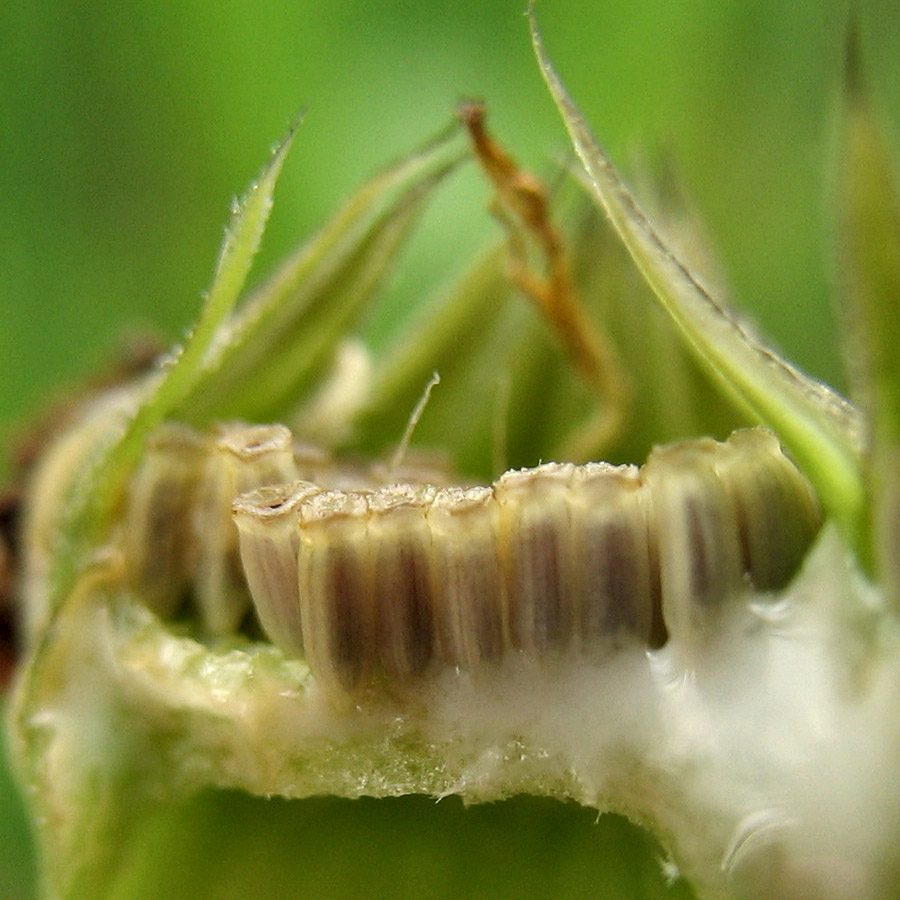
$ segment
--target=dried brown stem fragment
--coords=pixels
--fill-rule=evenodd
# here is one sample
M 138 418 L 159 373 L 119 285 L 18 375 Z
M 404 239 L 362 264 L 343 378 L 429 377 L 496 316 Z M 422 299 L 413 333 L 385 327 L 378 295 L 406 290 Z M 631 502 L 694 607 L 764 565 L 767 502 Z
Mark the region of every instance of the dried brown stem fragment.
M 574 282 L 569 257 L 561 234 L 552 221 L 547 190 L 540 180 L 520 167 L 486 131 L 484 105 L 470 101 L 460 106 L 458 114 L 469 133 L 476 157 L 496 190 L 496 196 L 491 209 L 508 233 L 510 251 L 509 278 L 535 305 L 556 333 L 579 375 L 601 400 L 601 409 L 578 434 L 571 457 L 585 458 L 614 439 L 623 425 L 629 402 L 629 389 L 614 350 L 584 310 Z M 536 270 L 529 260 L 529 241 L 535 245 L 544 263 L 543 272 Z

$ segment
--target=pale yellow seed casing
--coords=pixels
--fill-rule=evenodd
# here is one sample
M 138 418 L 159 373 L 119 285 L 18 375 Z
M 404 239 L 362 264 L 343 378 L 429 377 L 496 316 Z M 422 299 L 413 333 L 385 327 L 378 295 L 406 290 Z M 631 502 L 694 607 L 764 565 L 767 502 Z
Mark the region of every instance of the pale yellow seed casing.
M 299 531 L 298 524 L 301 504 L 322 490 L 306 480 L 267 486 L 240 495 L 233 503 L 233 514 L 239 537 L 241 564 L 252 597 L 256 598 L 255 608 L 263 629 L 273 642 L 290 654 L 301 657 L 304 653 L 298 575 Z
M 124 524 L 125 556 L 130 582 L 140 593 L 147 606 L 163 617 L 171 616 L 184 599 L 193 579 L 196 547 L 192 517 L 197 504 L 199 488 L 207 452 L 206 442 L 198 432 L 186 426 L 170 423 L 161 427 L 149 437 L 142 461 L 130 484 L 130 494 Z
M 367 495 L 363 492 L 332 490 L 319 493 L 300 506 L 299 527 L 298 574 L 303 643 L 308 664 L 326 690 L 354 690 L 377 675 L 377 639 L 374 577 L 367 523 L 369 513 Z M 271 602 L 271 598 L 259 597 L 257 603 Z
M 439 658 L 444 665 L 474 673 L 502 658 L 507 641 L 503 610 L 503 580 L 498 553 L 499 510 L 491 487 L 448 487 L 437 491 L 426 513 L 427 525 L 431 538 L 430 556 L 433 593 L 436 599 L 436 634 Z
M 570 483 L 575 465 L 550 463 L 535 468 L 506 472 L 494 485 L 495 500 L 499 507 L 498 547 L 504 579 L 504 593 L 511 644 L 515 649 L 537 656 L 565 648 L 573 631 L 575 592 L 572 550 L 571 496 Z
M 756 591 L 777 590 L 785 584 L 817 532 L 821 522 L 821 512 L 810 485 L 785 455 L 774 435 L 761 429 L 746 429 L 732 434 L 715 455 L 715 470 L 732 498 L 737 519 L 742 551 L 742 564 Z
M 294 481 L 297 477 L 291 433 L 284 425 L 248 425 L 236 423 L 217 426 L 212 436 L 196 504 L 193 525 L 196 537 L 195 590 L 196 602 L 205 628 L 210 634 L 218 636 L 231 634 L 237 631 L 251 604 L 245 578 L 238 560 L 237 533 L 232 518 L 232 503 L 239 494 L 263 486 Z
M 435 648 L 434 620 L 436 609 L 431 557 L 432 537 L 426 521 L 426 513 L 436 489 L 428 485 L 396 484 L 372 492 L 368 497 L 367 539 L 369 543 L 374 595 L 378 668 L 389 682 L 404 682 L 424 674 L 431 666 Z
M 719 625 L 724 601 L 749 589 L 743 570 L 737 518 L 733 498 L 716 472 L 715 459 L 721 445 L 709 438 L 654 449 L 643 469 L 643 477 L 651 494 L 658 544 L 662 612 L 669 637 L 689 648 L 703 644 Z
M 748 593 L 782 588 L 799 564 L 821 523 L 821 513 L 807 481 L 788 459 L 773 435 L 761 428 L 735 432 L 724 444 L 707 438 L 654 449 L 641 473 L 650 493 L 658 546 L 662 612 L 669 637 L 695 652 L 716 634 L 726 603 L 743 601 Z
M 656 528 L 653 520 L 649 490 L 636 466 L 615 466 L 605 463 L 590 463 L 574 469 L 570 485 L 571 516 L 573 521 L 571 554 L 573 569 L 572 581 L 575 600 L 575 630 L 579 648 L 584 655 L 597 661 L 625 645 L 637 643 L 650 647 L 663 641 L 660 607 Z

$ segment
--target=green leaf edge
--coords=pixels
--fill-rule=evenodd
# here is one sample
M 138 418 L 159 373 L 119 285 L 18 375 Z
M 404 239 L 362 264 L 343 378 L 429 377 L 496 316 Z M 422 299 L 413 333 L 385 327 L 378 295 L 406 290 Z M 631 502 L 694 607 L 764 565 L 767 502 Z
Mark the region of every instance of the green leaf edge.
M 457 128 L 454 122 L 416 151 L 393 164 L 366 182 L 312 239 L 308 241 L 253 293 L 222 331 L 204 363 L 196 386 L 174 412 L 181 418 L 199 425 L 220 418 L 284 414 L 323 366 L 321 356 L 334 347 L 349 326 L 357 320 L 398 253 L 432 189 L 459 165 L 465 157 L 447 148 Z M 287 359 L 276 382 L 282 382 L 281 399 L 265 400 L 261 395 L 273 393 L 272 383 L 262 392 L 252 372 L 270 370 L 263 376 L 273 381 L 271 356 Z M 330 296 L 338 288 L 345 289 L 348 277 L 353 285 L 353 303 L 333 303 Z M 354 269 L 365 269 L 367 253 L 376 261 L 376 278 L 354 277 Z M 321 335 L 323 319 L 328 323 L 325 335 Z
M 658 301 L 687 340 L 699 359 L 747 411 L 774 430 L 813 484 L 827 513 L 837 521 L 864 565 L 870 565 L 871 542 L 867 493 L 864 479 L 860 414 L 832 389 L 809 378 L 750 335 L 737 319 L 712 297 L 658 233 L 624 183 L 551 64 L 537 24 L 533 0 L 527 12 L 534 51 L 544 79 L 587 174 L 594 198 L 601 205 Z
M 77 528 L 93 538 L 107 524 L 109 512 L 117 501 L 124 483 L 140 454 L 147 436 L 194 387 L 202 372 L 203 361 L 221 328 L 235 308 L 260 245 L 272 206 L 272 197 L 278 178 L 299 126 L 299 119 L 274 150 L 270 160 L 259 177 L 235 206 L 220 251 L 211 287 L 206 295 L 198 321 L 180 352 L 167 364 L 148 396 L 142 399 L 125 432 L 90 476 L 94 489 L 83 510 L 76 512 L 63 532 L 63 537 Z

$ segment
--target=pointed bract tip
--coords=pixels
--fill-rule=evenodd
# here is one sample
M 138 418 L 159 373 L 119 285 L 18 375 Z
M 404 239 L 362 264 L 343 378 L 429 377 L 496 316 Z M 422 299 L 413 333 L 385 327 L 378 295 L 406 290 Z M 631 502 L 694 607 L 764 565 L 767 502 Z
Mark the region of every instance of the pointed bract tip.
M 265 177 L 269 170 L 274 167 L 278 171 L 283 163 L 304 120 L 306 115 L 306 109 L 304 108 L 291 120 L 285 135 L 271 148 L 271 153 L 270 160 L 260 177 L 260 180 Z

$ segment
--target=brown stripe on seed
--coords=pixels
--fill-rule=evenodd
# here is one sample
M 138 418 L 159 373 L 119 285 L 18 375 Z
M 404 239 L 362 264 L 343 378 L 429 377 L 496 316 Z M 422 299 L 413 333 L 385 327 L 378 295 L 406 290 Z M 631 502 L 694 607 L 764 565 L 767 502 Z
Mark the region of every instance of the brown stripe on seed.
M 755 588 L 764 591 L 782 588 L 798 566 L 820 525 L 821 512 L 809 484 L 785 455 L 774 435 L 759 429 L 748 429 L 731 434 L 716 456 L 716 470 L 733 500 L 741 545 L 743 566 Z
M 716 629 L 723 602 L 747 587 L 743 571 L 741 548 L 733 500 L 715 469 L 715 460 L 721 446 L 709 438 L 654 449 L 641 472 L 650 492 L 658 540 L 662 610 L 669 635 L 691 642 Z
M 573 542 L 577 573 L 576 594 L 578 605 L 577 627 L 579 644 L 583 651 L 596 658 L 627 642 L 651 643 L 655 605 L 659 602 L 654 581 L 654 564 L 651 548 L 655 534 L 651 535 L 649 492 L 642 481 L 637 467 L 596 463 L 576 468 L 572 488 Z
M 131 583 L 148 607 L 161 616 L 171 616 L 184 597 L 190 582 L 195 542 L 191 522 L 191 514 L 195 507 L 206 446 L 200 435 L 186 426 L 167 424 L 156 431 L 148 441 L 142 462 L 130 483 L 124 526 L 125 558 Z
M 433 597 L 430 576 L 430 554 L 431 536 L 426 523 L 426 510 L 434 494 L 434 488 L 418 485 L 394 485 L 369 494 L 368 540 L 370 547 L 380 665 L 386 679 L 404 681 L 422 674 L 431 662 L 434 651 Z
M 195 596 L 204 627 L 212 635 L 227 635 L 237 631 L 251 604 L 237 549 L 237 532 L 230 515 L 234 498 L 240 494 L 268 484 L 281 484 L 295 480 L 297 476 L 290 431 L 283 425 L 251 425 L 233 423 L 219 426 L 214 431 L 202 478 L 194 519 L 197 553 L 195 568 Z
M 327 640 L 327 649 L 317 654 L 314 639 L 309 656 L 310 667 L 320 679 L 324 674 L 326 682 L 334 680 L 343 688 L 354 690 L 373 677 L 373 658 L 378 648 L 370 616 L 364 615 L 366 608 L 359 605 L 370 587 L 366 563 L 360 557 L 358 550 L 347 542 L 338 541 L 326 548 L 322 556 L 324 580 L 320 583 L 326 587 L 328 601 L 323 610 L 323 640 Z
M 494 492 L 500 510 L 499 551 L 507 601 L 506 612 L 511 642 L 515 649 L 540 655 L 567 646 L 572 634 L 574 593 L 571 585 L 572 569 L 569 553 L 571 544 L 570 493 L 569 483 L 575 468 L 572 464 L 546 464 L 535 469 L 507 472 L 495 483 Z
M 437 491 L 426 513 L 427 522 L 431 537 L 431 568 L 439 656 L 445 664 L 471 672 L 485 664 L 498 661 L 503 654 L 504 639 L 502 579 L 498 555 L 498 510 L 491 487 L 462 488 L 452 487 Z
M 304 649 L 310 668 L 327 688 L 355 690 L 375 677 L 378 648 L 370 545 L 367 532 L 368 502 L 365 492 L 322 491 L 301 505 L 299 520 L 298 576 Z

